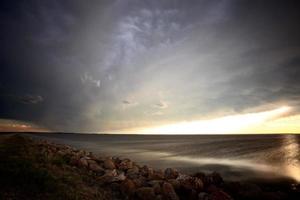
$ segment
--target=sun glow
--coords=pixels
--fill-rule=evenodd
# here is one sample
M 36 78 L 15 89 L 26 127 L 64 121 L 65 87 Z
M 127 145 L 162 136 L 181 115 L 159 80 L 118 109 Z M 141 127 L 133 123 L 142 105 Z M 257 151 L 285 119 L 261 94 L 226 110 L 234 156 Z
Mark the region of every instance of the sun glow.
M 263 112 L 252 113 L 237 115 L 227 116 L 215 119 L 207 120 L 201 120 L 188 122 L 184 122 L 156 127 L 152 128 L 148 128 L 141 130 L 141 134 L 211 134 L 241 133 L 246 132 L 252 128 L 263 123 L 273 119 L 276 119 L 283 115 L 287 113 L 291 110 L 292 107 L 284 106 L 276 109 Z

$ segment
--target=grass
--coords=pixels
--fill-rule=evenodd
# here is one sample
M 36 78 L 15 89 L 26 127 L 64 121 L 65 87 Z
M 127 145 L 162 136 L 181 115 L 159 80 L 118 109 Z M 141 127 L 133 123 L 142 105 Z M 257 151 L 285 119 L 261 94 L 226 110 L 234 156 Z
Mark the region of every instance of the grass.
M 82 181 L 86 177 L 81 174 L 74 172 L 71 167 L 68 167 L 69 159 L 67 156 L 56 155 L 49 160 L 46 156 L 39 152 L 38 148 L 31 139 L 17 135 L 12 136 L 0 136 L 0 199 L 20 199 L 24 200 L 31 199 L 94 199 L 103 199 L 101 192 L 96 191 L 96 196 L 91 192 L 86 192 L 91 189 Z

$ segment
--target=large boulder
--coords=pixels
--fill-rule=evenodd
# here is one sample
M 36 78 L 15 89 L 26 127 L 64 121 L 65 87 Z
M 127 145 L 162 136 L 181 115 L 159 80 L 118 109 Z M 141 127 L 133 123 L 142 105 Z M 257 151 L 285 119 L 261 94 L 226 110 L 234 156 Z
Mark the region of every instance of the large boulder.
M 179 200 L 179 198 L 175 191 L 173 187 L 170 183 L 166 182 L 164 184 L 163 182 L 162 189 L 162 193 L 164 197 L 164 199 L 169 200 Z
M 138 188 L 136 191 L 136 195 L 138 199 L 143 200 L 151 200 L 155 199 L 155 193 L 153 188 L 151 187 L 140 187 L 142 188 Z
M 84 157 L 80 158 L 77 162 L 78 166 L 81 167 L 88 167 L 88 162 L 86 158 L 87 157 Z
M 116 167 L 112 159 L 108 158 L 109 159 L 105 159 L 103 164 L 104 168 L 109 169 L 115 169 Z

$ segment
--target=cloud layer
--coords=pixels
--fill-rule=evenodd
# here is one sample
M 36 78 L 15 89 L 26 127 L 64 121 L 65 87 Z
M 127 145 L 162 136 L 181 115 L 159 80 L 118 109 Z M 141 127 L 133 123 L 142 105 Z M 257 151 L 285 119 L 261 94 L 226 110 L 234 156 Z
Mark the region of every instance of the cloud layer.
M 135 0 L 123 1 L 91 1 L 87 3 L 80 1 L 32 1 L 2 1 L 0 13 L 1 28 L 0 77 L 0 118 L 30 121 L 52 130 L 69 131 L 105 131 L 183 121 L 196 120 L 268 109 L 274 109 L 284 105 L 292 106 L 295 114 L 299 113 L 300 81 L 300 53 L 299 4 L 294 1 L 277 2 L 267 1 L 203 0 L 199 1 L 139 1 Z

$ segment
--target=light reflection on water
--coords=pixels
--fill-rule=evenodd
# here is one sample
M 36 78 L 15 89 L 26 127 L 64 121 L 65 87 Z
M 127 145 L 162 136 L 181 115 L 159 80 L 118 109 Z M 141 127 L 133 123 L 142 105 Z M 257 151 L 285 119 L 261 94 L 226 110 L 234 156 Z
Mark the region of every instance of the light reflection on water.
M 299 159 L 299 145 L 297 141 L 297 139 L 295 135 L 285 135 L 285 136 L 283 139 L 282 149 L 285 154 L 284 153 L 285 158 L 285 162 L 283 166 L 284 166 L 285 170 L 283 171 L 286 171 L 288 175 L 294 178 L 298 181 L 300 182 L 300 163 L 298 157 Z
M 70 134 L 49 134 L 42 136 L 57 142 L 65 143 L 97 153 L 114 156 L 128 157 L 142 164 L 146 164 L 158 168 L 175 167 L 185 172 L 210 171 L 218 171 L 227 178 L 237 179 L 248 178 L 252 176 L 271 178 L 278 176 L 284 176 L 291 177 L 300 182 L 299 143 L 300 139 L 300 135 L 231 135 L 215 136 L 211 135 L 191 136 L 146 136 L 136 135 L 132 136 L 126 135 L 86 135 L 82 134 L 78 135 Z

